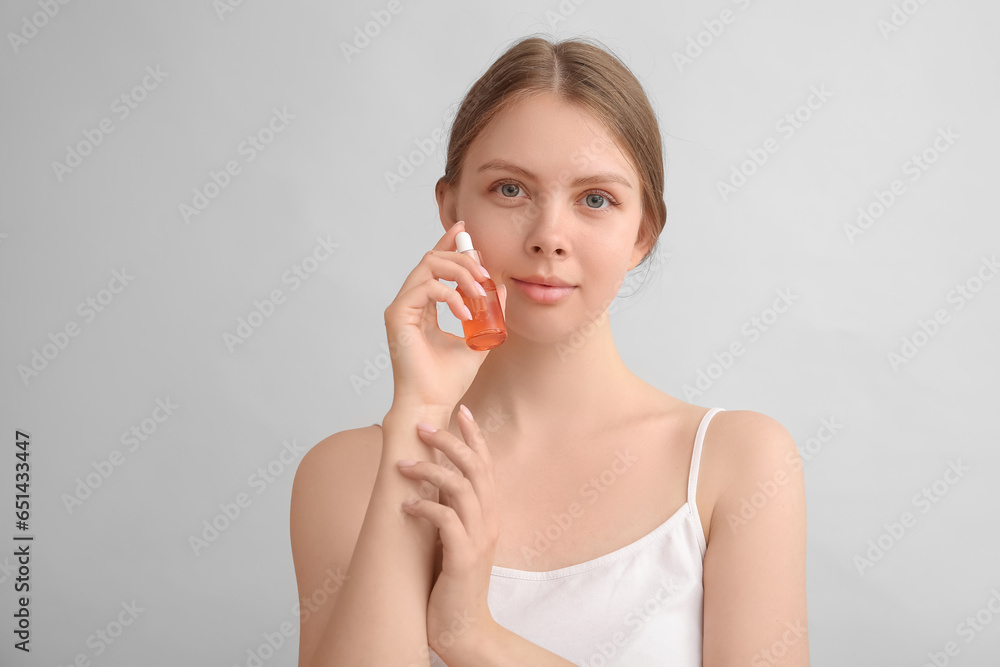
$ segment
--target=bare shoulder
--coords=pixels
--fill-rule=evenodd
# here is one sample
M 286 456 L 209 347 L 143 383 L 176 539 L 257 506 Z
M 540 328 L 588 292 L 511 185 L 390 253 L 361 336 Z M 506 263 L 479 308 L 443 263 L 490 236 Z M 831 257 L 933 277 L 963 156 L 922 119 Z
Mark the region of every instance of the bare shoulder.
M 290 528 L 292 533 L 293 556 L 298 558 L 297 550 L 304 555 L 326 531 L 313 531 L 319 525 L 349 526 L 356 523 L 359 530 L 375 480 L 381 455 L 382 436 L 380 426 L 374 425 L 338 432 L 317 443 L 302 457 L 294 477 L 291 500 Z
M 336 473 L 337 471 L 330 468 L 330 463 L 362 462 L 373 458 L 377 461 L 380 456 L 382 438 L 381 427 L 376 425 L 343 430 L 329 436 L 312 447 L 303 457 L 296 472 L 296 484 L 302 475 L 304 482 L 318 473 Z M 359 471 L 353 470 L 354 475 Z
M 706 468 L 713 471 L 711 483 L 711 502 L 713 509 L 711 532 L 721 529 L 732 530 L 751 518 L 757 506 L 774 498 L 778 492 L 799 489 L 803 486 L 802 461 L 794 439 L 782 424 L 770 416 L 750 410 L 723 410 L 714 416 L 705 435 L 703 458 Z M 782 499 L 797 502 L 800 495 L 782 493 Z
M 710 431 L 713 449 L 737 465 L 730 466 L 737 472 L 742 464 L 777 456 L 782 459 L 791 452 L 798 456 L 794 440 L 782 424 L 770 416 L 750 410 L 722 410 L 712 418 Z M 710 436 L 706 433 L 706 439 Z
M 367 506 L 368 497 L 355 498 L 355 492 L 373 486 L 381 453 L 382 436 L 380 426 L 373 426 L 344 430 L 329 436 L 315 445 L 305 454 L 296 471 L 292 491 L 292 530 L 296 528 L 294 520 L 308 517 L 317 511 L 330 511 L 336 509 L 318 507 L 302 502 L 314 499 L 316 495 L 335 494 L 339 501 L 360 502 Z
M 372 426 L 341 431 L 319 442 L 304 455 L 296 471 L 292 488 L 290 514 L 290 538 L 300 604 L 300 655 L 309 655 L 319 638 L 318 632 L 331 612 L 349 565 L 365 516 L 381 458 L 382 435 L 380 426 Z

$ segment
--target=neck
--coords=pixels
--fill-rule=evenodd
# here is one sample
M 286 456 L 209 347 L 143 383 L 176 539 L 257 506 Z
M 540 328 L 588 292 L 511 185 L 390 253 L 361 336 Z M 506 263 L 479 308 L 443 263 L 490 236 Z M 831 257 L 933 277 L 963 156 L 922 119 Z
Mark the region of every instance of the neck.
M 600 323 L 594 323 L 589 333 L 579 333 L 560 342 L 529 340 L 510 331 L 504 343 L 490 352 L 462 401 L 473 413 L 488 442 L 500 441 L 506 447 L 515 449 L 545 447 L 556 453 L 564 446 L 571 447 L 582 437 L 592 436 L 609 425 L 609 417 L 619 411 L 622 403 L 637 395 L 641 381 L 625 366 L 615 348 L 607 318 Z

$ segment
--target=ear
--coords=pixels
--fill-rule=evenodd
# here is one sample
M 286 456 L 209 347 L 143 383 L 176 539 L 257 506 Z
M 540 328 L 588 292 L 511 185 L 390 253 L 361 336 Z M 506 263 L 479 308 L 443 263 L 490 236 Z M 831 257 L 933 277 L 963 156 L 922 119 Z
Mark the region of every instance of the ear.
M 456 211 L 456 197 L 454 188 L 442 177 L 437 182 L 435 189 L 435 195 L 439 211 L 439 216 L 445 232 L 450 229 L 458 219 Z

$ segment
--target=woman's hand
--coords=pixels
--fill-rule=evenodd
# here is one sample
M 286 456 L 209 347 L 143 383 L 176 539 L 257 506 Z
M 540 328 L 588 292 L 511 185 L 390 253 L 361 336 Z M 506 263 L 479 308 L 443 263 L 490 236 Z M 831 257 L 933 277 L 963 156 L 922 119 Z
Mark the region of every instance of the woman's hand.
M 481 431 L 468 409 L 462 406 L 458 420 L 464 441 L 446 430 L 427 431 L 417 428 L 422 441 L 442 453 L 455 469 L 426 461 L 407 466 L 403 460 L 398 469 L 408 478 L 428 481 L 439 489 L 440 503 L 424 498 L 402 507 L 412 516 L 425 518 L 437 527 L 441 542 L 440 572 L 436 577 L 428 602 L 427 615 L 428 644 L 443 658 L 448 651 L 464 650 L 475 644 L 477 638 L 494 631 L 495 622 L 488 608 L 487 597 L 498 534 L 498 525 L 492 460 Z
M 427 252 L 406 279 L 395 299 L 386 309 L 384 315 L 394 380 L 394 404 L 405 403 L 442 407 L 450 412 L 468 389 L 488 352 L 472 350 L 463 338 L 440 330 L 437 319 L 437 301 L 447 302 L 452 313 L 460 319 L 469 319 L 468 310 L 456 289 L 442 283 L 439 279 L 454 281 L 468 294 L 477 294 L 478 281 L 486 278 L 477 262 L 465 254 L 456 252 L 456 235 L 466 227 L 460 220 L 444 234 L 431 251 Z M 498 289 L 502 310 L 505 306 L 506 289 L 502 287 Z

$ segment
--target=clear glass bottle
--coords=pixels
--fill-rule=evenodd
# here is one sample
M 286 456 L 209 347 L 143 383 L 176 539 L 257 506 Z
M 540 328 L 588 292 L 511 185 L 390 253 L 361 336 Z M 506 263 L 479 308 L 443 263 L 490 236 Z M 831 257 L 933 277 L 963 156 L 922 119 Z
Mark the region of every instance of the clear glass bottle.
M 490 278 L 480 282 L 486 292 L 485 297 L 478 294 L 468 295 L 460 287 L 456 288 L 472 315 L 472 320 L 462 320 L 467 345 L 472 349 L 480 351 L 489 350 L 499 346 L 506 338 L 507 334 L 501 306 L 494 282 Z M 478 263 L 482 265 L 480 252 L 474 249 L 470 235 L 463 231 L 456 235 L 457 252 L 461 252 L 470 256 Z

